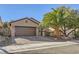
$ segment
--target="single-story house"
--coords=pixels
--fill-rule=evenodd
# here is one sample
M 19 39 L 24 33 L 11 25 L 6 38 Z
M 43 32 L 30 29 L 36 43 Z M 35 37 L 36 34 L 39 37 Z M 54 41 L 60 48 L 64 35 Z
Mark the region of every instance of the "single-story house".
M 39 35 L 39 28 L 38 30 L 39 24 L 40 22 L 34 19 L 35 18 L 30 18 L 26 17 L 15 21 L 10 22 L 10 26 L 11 34 L 12 37 L 19 36 L 35 36 Z
M 46 36 L 54 36 L 54 29 L 50 27 L 51 28 L 46 28 L 40 31 L 39 28 L 39 26 L 40 22 L 33 18 L 24 17 L 26 18 L 21 18 L 21 19 L 10 22 L 10 27 L 11 37 L 20 36 L 41 36 L 39 35 Z

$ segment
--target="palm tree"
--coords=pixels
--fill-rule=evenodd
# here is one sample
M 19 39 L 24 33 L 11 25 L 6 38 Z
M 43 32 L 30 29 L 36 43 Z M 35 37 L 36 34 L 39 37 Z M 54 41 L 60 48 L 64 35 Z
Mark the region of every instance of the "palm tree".
M 78 19 L 79 19 L 79 17 L 78 14 L 76 12 L 74 12 L 76 10 L 69 8 L 63 6 L 56 9 L 52 9 L 53 11 L 50 12 L 49 13 L 47 13 L 44 15 L 43 21 L 42 21 L 42 26 L 49 28 L 48 27 L 51 27 L 55 29 L 54 34 L 56 37 L 59 38 L 61 33 L 63 33 L 63 35 L 67 37 L 69 34 L 72 33 L 76 28 L 78 28 L 79 22 L 78 22 L 79 20 Z M 72 30 L 73 29 L 73 30 Z M 69 32 L 68 32 L 69 31 Z M 67 32 L 68 32 L 68 33 Z
M 44 24 L 41 24 L 45 27 L 51 27 L 55 29 L 54 34 L 57 38 L 58 37 L 60 36 L 60 28 L 62 25 L 65 14 L 64 10 L 65 8 L 66 7 L 62 7 L 57 9 L 52 9 L 54 10 L 50 12 L 46 14 L 45 13 L 42 23 Z

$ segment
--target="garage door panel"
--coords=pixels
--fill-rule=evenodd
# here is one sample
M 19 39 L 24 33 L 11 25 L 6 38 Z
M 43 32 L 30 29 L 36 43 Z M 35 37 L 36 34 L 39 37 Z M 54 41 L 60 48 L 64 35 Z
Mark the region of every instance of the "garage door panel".
M 18 36 L 26 36 L 24 35 L 29 36 L 37 35 L 36 34 L 36 28 L 34 27 L 35 28 L 31 27 L 15 27 L 15 35 Z

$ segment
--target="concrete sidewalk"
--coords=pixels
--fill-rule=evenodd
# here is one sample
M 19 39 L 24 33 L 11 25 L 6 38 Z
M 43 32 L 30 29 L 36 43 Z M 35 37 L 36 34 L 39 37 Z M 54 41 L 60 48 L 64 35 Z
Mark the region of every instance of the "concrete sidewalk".
M 35 43 L 31 44 L 19 45 L 12 45 L 4 47 L 1 48 L 5 50 L 9 53 L 12 53 L 25 51 L 29 51 L 34 50 L 43 49 L 55 47 L 68 46 L 68 45 L 79 44 L 79 43 L 78 43 L 75 41 L 76 42 L 72 41 L 68 41 L 64 42 L 47 42 Z

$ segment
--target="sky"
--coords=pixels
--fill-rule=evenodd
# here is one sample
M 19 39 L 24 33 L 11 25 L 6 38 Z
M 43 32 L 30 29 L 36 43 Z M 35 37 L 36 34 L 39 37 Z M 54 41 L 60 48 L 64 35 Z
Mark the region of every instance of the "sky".
M 60 6 L 67 6 L 72 8 L 79 9 L 79 4 L 70 4 L 66 5 L 58 4 L 0 4 L 0 15 L 2 19 L 2 21 L 9 21 L 7 22 L 20 19 L 26 17 L 30 17 L 28 18 L 32 17 L 39 21 L 41 21 L 43 18 L 45 13 L 52 11 L 51 10 L 51 8 L 56 8 Z

